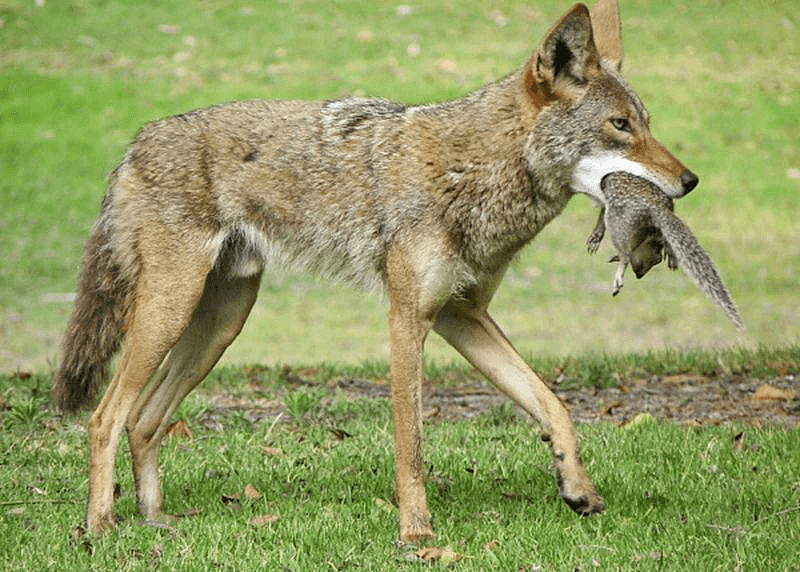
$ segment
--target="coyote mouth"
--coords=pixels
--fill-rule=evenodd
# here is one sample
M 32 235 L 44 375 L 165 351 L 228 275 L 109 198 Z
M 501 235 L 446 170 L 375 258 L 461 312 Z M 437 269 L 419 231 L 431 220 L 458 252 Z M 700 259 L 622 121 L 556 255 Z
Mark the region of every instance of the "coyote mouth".
M 663 179 L 657 174 L 640 163 L 631 160 L 616 153 L 609 152 L 588 156 L 579 160 L 574 167 L 572 178 L 572 186 L 574 191 L 590 196 L 606 207 L 607 201 L 601 187 L 603 179 L 608 175 L 615 172 L 626 172 L 640 177 L 649 181 L 660 188 L 666 195 L 672 198 L 679 198 L 685 194 L 685 190 L 680 185 L 671 184 Z

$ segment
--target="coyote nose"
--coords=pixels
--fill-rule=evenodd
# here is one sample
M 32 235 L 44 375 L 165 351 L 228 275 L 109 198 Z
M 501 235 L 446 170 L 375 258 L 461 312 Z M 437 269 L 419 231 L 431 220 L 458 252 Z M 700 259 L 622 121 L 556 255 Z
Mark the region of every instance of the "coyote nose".
M 700 179 L 694 173 L 687 169 L 680 175 L 680 181 L 686 194 L 693 190 L 697 185 Z

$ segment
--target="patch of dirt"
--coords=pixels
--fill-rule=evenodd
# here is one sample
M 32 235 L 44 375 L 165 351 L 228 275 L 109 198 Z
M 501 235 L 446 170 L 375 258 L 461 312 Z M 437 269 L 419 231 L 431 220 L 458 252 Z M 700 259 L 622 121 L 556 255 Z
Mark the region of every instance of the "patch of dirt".
M 647 413 L 660 420 L 667 420 L 681 424 L 697 426 L 712 424 L 743 422 L 757 427 L 768 426 L 791 428 L 800 426 L 800 375 L 791 375 L 773 379 L 713 378 L 697 375 L 686 374 L 671 376 L 628 380 L 617 388 L 553 388 L 555 392 L 568 407 L 575 423 L 607 422 L 624 425 L 641 413 Z M 425 420 L 432 421 L 443 419 L 474 417 L 511 401 L 489 384 L 429 389 L 424 398 Z M 389 397 L 389 386 L 356 380 L 339 383 L 341 389 L 356 396 L 371 397 L 376 396 Z M 778 391 L 763 390 L 769 387 Z
M 735 423 L 742 422 L 758 427 L 770 426 L 790 428 L 800 425 L 800 376 L 786 376 L 782 378 L 769 380 L 738 378 L 730 379 L 712 378 L 696 375 L 678 375 L 646 380 L 632 380 L 619 387 L 598 390 L 578 389 L 557 392 L 570 408 L 575 421 L 587 423 L 605 421 L 621 424 L 629 422 L 638 414 L 647 413 L 658 419 L 688 425 L 699 426 L 707 424 Z M 782 397 L 774 399 L 762 399 L 757 396 L 759 389 L 765 386 L 780 388 Z
M 575 423 L 606 422 L 623 425 L 644 413 L 659 419 L 691 426 L 711 424 L 745 423 L 758 427 L 775 427 L 792 428 L 800 426 L 800 374 L 763 379 L 740 377 L 710 377 L 694 374 L 682 374 L 669 376 L 624 380 L 620 386 L 608 388 L 577 388 L 553 387 L 555 392 L 570 410 Z M 512 402 L 489 384 L 474 384 L 452 387 L 425 387 L 424 403 L 425 421 L 434 423 L 446 419 L 469 419 Z M 246 411 L 251 420 L 272 418 L 286 407 L 278 400 L 261 398 L 251 399 L 218 394 L 211 398 L 217 409 Z M 354 398 L 390 398 L 390 388 L 386 382 L 375 382 L 356 379 L 338 381 L 337 389 Z M 293 375 L 289 385 L 299 387 L 332 387 L 317 385 Z

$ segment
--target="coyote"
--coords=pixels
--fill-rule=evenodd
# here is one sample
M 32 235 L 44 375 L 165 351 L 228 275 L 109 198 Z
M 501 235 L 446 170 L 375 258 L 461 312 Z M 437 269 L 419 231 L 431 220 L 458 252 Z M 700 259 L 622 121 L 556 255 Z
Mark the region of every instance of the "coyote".
M 737 328 L 742 329 L 743 324 L 729 293 L 713 262 L 694 236 L 689 227 L 673 213 L 674 207 L 673 200 L 662 193 L 658 187 L 639 177 L 622 172 L 606 175 L 600 183 L 606 202 L 588 242 L 590 251 L 595 251 L 602 240 L 605 229 L 609 229 L 614 245 L 620 254 L 611 259 L 619 262 L 613 283 L 612 294 L 617 296 L 623 284 L 623 276 L 629 262 L 639 278 L 662 259 L 662 252 L 666 251 L 669 267 L 675 269 L 680 264 L 705 293 L 723 309 Z
M 511 260 L 579 191 L 604 203 L 600 182 L 605 174 L 623 169 L 652 181 L 674 198 L 691 191 L 699 179 L 649 134 L 647 111 L 620 74 L 622 53 L 617 0 L 600 0 L 591 10 L 577 3 L 553 27 L 520 70 L 459 100 L 443 104 L 410 106 L 379 99 L 324 101 L 246 101 L 210 107 L 151 123 L 139 132 L 120 165 L 112 172 L 99 217 L 87 244 L 78 279 L 78 293 L 65 336 L 63 357 L 54 382 L 54 400 L 67 413 L 89 404 L 105 382 L 110 358 L 121 351 L 114 377 L 88 423 L 90 461 L 87 529 L 98 530 L 113 526 L 113 467 L 123 428 L 128 433 L 139 511 L 150 519 L 162 515 L 157 455 L 166 427 L 178 404 L 206 375 L 239 332 L 255 300 L 263 270 L 290 264 L 342 278 L 367 289 L 385 287 L 389 304 L 390 372 L 396 447 L 396 480 L 402 540 L 417 540 L 433 536 L 424 484 L 422 417 L 423 346 L 430 329 L 438 333 L 505 393 L 541 422 L 542 439 L 551 445 L 561 498 L 580 515 L 602 511 L 604 503 L 584 468 L 569 411 L 520 357 L 486 310 Z

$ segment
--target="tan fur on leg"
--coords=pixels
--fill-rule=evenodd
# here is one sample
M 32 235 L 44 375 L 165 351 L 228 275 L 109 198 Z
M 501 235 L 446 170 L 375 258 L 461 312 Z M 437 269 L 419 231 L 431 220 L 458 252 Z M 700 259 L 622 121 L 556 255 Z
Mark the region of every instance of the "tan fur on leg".
M 89 422 L 89 496 L 87 514 L 87 527 L 91 530 L 101 530 L 113 525 L 113 474 L 116 454 L 123 426 L 131 410 L 164 357 L 183 332 L 202 293 L 206 275 L 211 268 L 211 260 L 201 258 L 195 259 L 169 260 L 168 254 L 161 257 L 161 262 L 185 268 L 179 288 L 172 282 L 173 274 L 163 273 L 160 266 L 152 270 L 148 266 L 143 269 L 139 283 L 148 287 L 139 289 L 127 332 L 123 342 L 121 359 L 115 377 Z
M 205 377 L 240 331 L 257 297 L 261 274 L 248 277 L 227 279 L 218 269 L 209 275 L 202 299 L 193 314 L 190 324 L 161 367 L 148 392 L 141 397 L 128 417 L 127 425 L 137 491 L 138 508 L 140 513 L 149 518 L 158 518 L 161 514 L 161 495 L 158 474 L 158 451 L 171 416 L 188 393 Z
M 569 506 L 581 515 L 604 510 L 603 501 L 586 473 L 579 452 L 576 434 L 566 407 L 538 377 L 522 359 L 483 307 L 451 302 L 439 313 L 434 327 L 446 340 L 477 368 L 481 371 L 502 391 L 541 422 L 542 438 L 550 443 L 558 476 L 560 493 Z

